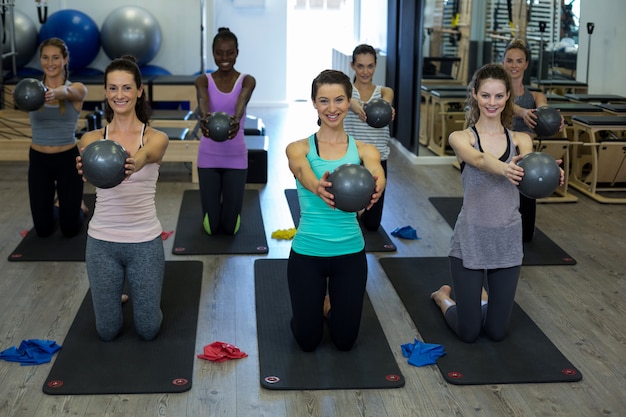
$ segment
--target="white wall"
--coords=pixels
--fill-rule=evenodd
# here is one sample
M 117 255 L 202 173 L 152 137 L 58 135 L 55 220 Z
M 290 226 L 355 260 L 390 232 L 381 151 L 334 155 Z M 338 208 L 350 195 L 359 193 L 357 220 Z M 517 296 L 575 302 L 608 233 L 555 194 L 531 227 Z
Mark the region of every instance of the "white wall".
M 213 0 L 213 7 L 206 6 L 213 11 L 213 18 L 207 26 L 208 42 L 208 68 L 215 67 L 210 51 L 212 39 L 219 27 L 228 27 L 238 37 L 239 45 L 239 56 L 237 60 L 236 68 L 241 72 L 250 74 L 255 77 L 257 84 L 251 100 L 251 105 L 286 105 L 286 80 L 287 44 L 286 40 L 287 26 L 287 0 L 260 0 L 256 3 L 265 3 L 260 7 L 236 7 L 237 1 L 229 0 Z
M 588 84 L 590 94 L 613 94 L 626 96 L 626 77 L 623 72 L 626 67 L 626 54 L 623 43 L 626 38 L 626 26 L 623 21 L 626 14 L 626 0 L 581 0 L 579 46 L 577 64 L 577 81 L 587 81 L 587 61 L 589 42 L 590 37 L 587 33 L 587 22 L 593 22 L 595 27 L 591 36 L 591 41 Z

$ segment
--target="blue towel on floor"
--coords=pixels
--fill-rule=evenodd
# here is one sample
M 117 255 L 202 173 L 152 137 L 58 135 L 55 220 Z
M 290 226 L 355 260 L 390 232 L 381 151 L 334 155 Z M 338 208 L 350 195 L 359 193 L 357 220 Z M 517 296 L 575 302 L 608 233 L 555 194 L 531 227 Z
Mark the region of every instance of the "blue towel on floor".
M 418 240 L 419 238 L 417 235 L 416 230 L 410 226 L 405 226 L 398 228 L 394 229 L 391 233 L 392 236 L 401 238 L 414 240 Z
M 62 347 L 52 340 L 46 340 L 30 339 L 28 340 L 23 340 L 18 348 L 12 347 L 1 352 L 0 353 L 0 359 L 11 362 L 20 362 L 22 366 L 31 365 L 36 365 L 50 362 L 53 355 L 57 351 Z
M 443 345 L 425 343 L 414 339 L 414 342 L 401 345 L 402 352 L 404 357 L 408 358 L 408 363 L 415 366 L 422 366 L 434 364 L 438 358 L 446 354 Z

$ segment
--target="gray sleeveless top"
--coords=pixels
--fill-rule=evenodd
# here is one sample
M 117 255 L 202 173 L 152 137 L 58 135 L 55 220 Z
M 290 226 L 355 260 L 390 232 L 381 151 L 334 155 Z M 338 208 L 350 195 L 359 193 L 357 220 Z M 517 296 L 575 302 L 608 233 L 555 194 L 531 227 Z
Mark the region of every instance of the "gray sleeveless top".
M 471 269 L 488 269 L 503 268 L 521 265 L 523 256 L 521 217 L 519 211 L 519 190 L 505 176 L 488 173 L 463 162 L 462 167 L 462 183 L 464 191 L 463 206 L 458 216 L 451 241 L 450 256 L 462 259 L 464 267 Z M 517 150 L 510 136 L 510 132 L 505 130 L 509 146 L 499 160 L 510 162 L 513 157 L 517 155 Z M 472 130 L 476 138 L 474 148 L 483 152 L 477 130 L 472 125 Z
M 515 104 L 523 108 L 528 109 L 532 109 L 536 107 L 536 104 L 534 98 L 529 90 L 525 87 L 524 92 L 521 96 L 515 96 Z M 534 133 L 532 129 L 525 124 L 523 118 L 518 117 L 514 115 L 513 122 L 513 131 L 527 132 Z

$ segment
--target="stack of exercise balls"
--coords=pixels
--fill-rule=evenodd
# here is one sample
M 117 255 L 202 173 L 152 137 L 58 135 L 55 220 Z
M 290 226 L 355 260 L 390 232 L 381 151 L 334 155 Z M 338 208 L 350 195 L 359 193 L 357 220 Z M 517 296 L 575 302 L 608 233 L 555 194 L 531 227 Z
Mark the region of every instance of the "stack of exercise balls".
M 112 11 L 105 19 L 100 29 L 93 19 L 82 11 L 71 9 L 63 9 L 52 13 L 42 25 L 38 33 L 36 24 L 25 14 L 16 9 L 13 10 L 15 26 L 16 52 L 16 68 L 21 69 L 37 55 L 39 44 L 46 39 L 54 37 L 62 39 L 68 47 L 70 54 L 69 68 L 73 74 L 97 75 L 103 72 L 87 67 L 96 59 L 101 47 L 110 60 L 126 55 L 134 56 L 144 75 L 172 75 L 167 69 L 154 65 L 149 65 L 159 51 L 162 37 L 161 28 L 156 18 L 146 9 L 136 6 L 123 6 Z M 10 69 L 12 65 L 12 57 L 4 57 L 2 67 Z M 2 44 L 2 53 L 10 52 L 10 43 L 6 42 Z M 42 73 L 38 69 L 37 74 Z

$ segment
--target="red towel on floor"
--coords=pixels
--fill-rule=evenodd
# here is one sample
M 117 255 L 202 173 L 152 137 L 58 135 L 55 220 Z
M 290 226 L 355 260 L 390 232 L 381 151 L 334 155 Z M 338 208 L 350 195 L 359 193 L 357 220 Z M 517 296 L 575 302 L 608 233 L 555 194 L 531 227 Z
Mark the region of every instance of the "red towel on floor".
M 243 358 L 249 356 L 244 352 L 243 352 L 237 347 L 231 344 L 224 342 L 217 341 L 205 346 L 203 354 L 198 355 L 198 358 L 204 359 L 216 362 L 222 362 L 231 359 L 238 359 Z

